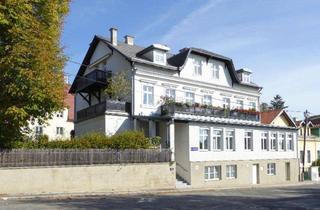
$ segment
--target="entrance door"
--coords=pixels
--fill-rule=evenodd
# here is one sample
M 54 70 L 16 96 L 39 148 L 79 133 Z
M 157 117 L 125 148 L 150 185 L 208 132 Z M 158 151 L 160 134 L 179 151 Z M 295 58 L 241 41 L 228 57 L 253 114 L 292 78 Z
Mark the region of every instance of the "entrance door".
M 286 178 L 287 181 L 290 181 L 290 162 L 286 162 L 285 166 Z
M 257 164 L 253 164 L 252 167 L 252 184 L 259 184 L 259 165 Z

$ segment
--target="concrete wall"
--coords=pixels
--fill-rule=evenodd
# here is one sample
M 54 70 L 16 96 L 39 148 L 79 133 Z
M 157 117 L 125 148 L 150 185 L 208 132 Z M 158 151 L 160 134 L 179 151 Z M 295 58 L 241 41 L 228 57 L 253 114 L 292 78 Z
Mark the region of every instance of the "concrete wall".
M 116 113 L 112 114 L 110 113 L 105 115 L 105 131 L 106 135 L 113 135 L 124 131 L 132 129 L 132 123 L 130 119 L 129 120 L 129 115 L 125 113 Z
M 190 172 L 189 151 L 188 153 L 189 144 L 189 140 L 188 142 L 189 137 L 189 133 L 188 124 L 179 123 L 175 123 L 175 154 L 176 166 L 177 174 L 181 177 L 186 181 L 189 182 L 191 181 Z
M 98 132 L 105 133 L 106 131 L 106 126 L 105 115 L 103 115 L 101 116 L 87 120 L 75 123 L 75 135 L 77 136 L 92 132 Z
M 298 166 L 298 159 L 287 159 L 279 160 L 273 159 L 275 160 L 258 160 L 236 161 L 215 161 L 191 162 L 191 187 L 233 187 L 248 186 L 252 185 L 252 164 L 259 164 L 259 184 L 256 185 L 268 185 L 285 184 L 294 183 L 298 182 L 299 171 Z M 221 166 L 221 180 L 205 180 L 204 175 L 205 166 L 214 166 L 216 165 Z M 237 177 L 234 179 L 230 179 L 226 177 L 226 165 L 237 165 Z M 267 163 L 276 163 L 276 175 L 267 175 Z M 286 180 L 286 168 L 285 164 L 290 162 L 290 180 Z
M 154 189 L 167 189 L 174 188 L 175 184 L 175 166 L 168 163 L 151 163 L 149 164 L 125 164 L 121 165 L 115 164 L 111 165 L 89 166 L 37 168 L 4 169 L 0 169 L 0 194 L 35 194 L 58 193 L 90 193 L 124 191 L 132 191 Z

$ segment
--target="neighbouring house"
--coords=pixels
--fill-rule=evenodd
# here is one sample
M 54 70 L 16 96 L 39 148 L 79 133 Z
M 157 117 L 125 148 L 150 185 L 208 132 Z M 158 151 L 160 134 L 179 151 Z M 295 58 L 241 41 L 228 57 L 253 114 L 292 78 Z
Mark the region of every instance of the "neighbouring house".
M 306 127 L 306 134 L 305 155 L 305 172 L 308 172 L 310 175 L 310 168 L 312 164 L 312 162 L 318 159 L 320 159 L 320 115 L 316 115 L 318 116 L 314 116 L 310 117 Z M 300 169 L 302 172 L 303 164 L 303 159 L 304 141 L 304 137 L 305 121 L 297 121 L 296 123 L 299 129 L 298 136 L 298 146 L 300 162 Z
M 74 95 L 69 93 L 70 85 L 67 85 L 67 86 L 65 90 L 64 109 L 59 112 L 53 113 L 53 114 L 52 118 L 48 120 L 44 123 L 40 125 L 36 119 L 33 123 L 29 123 L 29 127 L 31 131 L 30 136 L 34 138 L 37 138 L 38 136 L 47 135 L 49 139 L 49 140 L 62 139 L 70 139 L 74 134 Z
M 152 44 L 146 47 L 136 45 L 132 36 L 125 35 L 124 42 L 118 40 L 118 31 L 114 28 L 110 28 L 110 39 L 100 36 L 95 36 L 90 44 L 89 48 L 69 92 L 75 95 L 75 136 L 89 132 L 96 131 L 111 135 L 128 129 L 141 130 L 148 136 L 160 136 L 162 140 L 161 145 L 172 150 L 172 158 L 176 163 L 176 175 L 193 187 L 249 186 L 247 185 L 289 183 L 298 181 L 297 129 L 294 123 L 285 111 L 280 111 L 260 114 L 259 110 L 260 98 L 262 88 L 254 83 L 252 71 L 246 68 L 236 70 L 231 59 L 206 50 L 192 47 L 181 49 L 177 54 L 172 54 L 168 46 L 160 44 Z M 125 102 L 110 100 L 104 91 L 107 85 L 106 79 L 122 71 L 128 75 L 128 84 L 131 88 L 131 92 Z

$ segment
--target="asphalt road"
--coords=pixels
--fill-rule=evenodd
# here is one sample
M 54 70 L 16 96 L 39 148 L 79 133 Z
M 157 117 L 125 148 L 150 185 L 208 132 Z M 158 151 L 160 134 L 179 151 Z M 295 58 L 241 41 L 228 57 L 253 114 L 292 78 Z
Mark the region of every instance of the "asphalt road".
M 49 198 L 17 200 L 12 199 L 4 200 L 0 200 L 0 210 L 4 209 L 8 210 L 15 209 L 21 209 L 25 210 L 34 209 L 108 209 L 117 210 L 124 209 L 133 210 L 154 209 L 152 210 L 163 209 L 169 210 L 178 209 L 202 210 L 211 209 L 320 209 L 320 184 L 304 185 L 288 187 L 270 188 L 242 189 L 219 190 L 195 192 L 163 193 L 162 194 L 103 196 L 93 197 L 55 198 Z

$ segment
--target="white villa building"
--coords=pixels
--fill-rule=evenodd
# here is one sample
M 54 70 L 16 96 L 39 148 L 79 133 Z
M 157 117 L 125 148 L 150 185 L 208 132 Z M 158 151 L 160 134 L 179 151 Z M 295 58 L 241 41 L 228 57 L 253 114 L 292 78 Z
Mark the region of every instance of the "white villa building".
M 73 135 L 74 137 L 74 95 L 69 93 L 68 93 L 70 86 L 69 84 L 68 86 L 65 90 L 64 107 L 64 109 L 59 112 L 53 113 L 53 114 L 52 118 L 48 120 L 44 123 L 40 125 L 36 119 L 34 123 L 29 122 L 29 128 L 31 131 L 30 136 L 34 138 L 38 136 L 47 135 L 50 141 L 52 140 L 65 139 L 70 139 Z
M 252 71 L 245 68 L 236 70 L 231 59 L 202 49 L 190 47 L 182 49 L 176 54 L 171 54 L 168 46 L 157 44 L 153 44 L 147 47 L 142 47 L 135 45 L 133 36 L 125 36 L 124 43 L 117 40 L 117 29 L 111 28 L 110 39 L 99 36 L 94 37 L 70 90 L 75 96 L 75 135 L 81 135 L 87 132 L 97 131 L 111 135 L 128 129 L 143 130 L 147 136 L 160 136 L 162 140 L 162 147 L 170 148 L 173 152 L 172 159 L 176 162 L 176 175 L 193 187 L 205 187 L 244 186 L 260 184 L 276 184 L 297 182 L 299 173 L 297 147 L 297 129 L 289 116 L 282 112 L 273 123 L 262 123 L 259 108 L 261 87 L 252 82 Z M 125 103 L 112 101 L 104 94 L 107 78 L 121 71 L 127 72 L 128 82 L 131 87 L 131 93 Z M 268 113 L 263 116 L 268 118 Z

